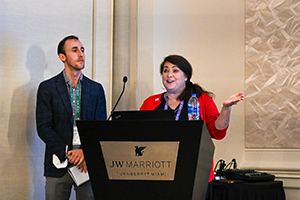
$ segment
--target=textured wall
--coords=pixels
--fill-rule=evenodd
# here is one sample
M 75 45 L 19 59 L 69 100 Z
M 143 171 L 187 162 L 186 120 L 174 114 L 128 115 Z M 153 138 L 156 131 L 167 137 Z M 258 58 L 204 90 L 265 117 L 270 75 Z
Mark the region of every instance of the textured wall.
M 261 1 L 255 0 L 245 0 L 246 12 L 245 43 L 245 60 L 245 92 L 246 96 L 245 101 L 245 142 L 246 148 L 300 148 L 300 123 L 299 114 L 300 104 L 299 100 L 300 90 L 300 30 L 300 2 L 297 0 L 265 0 Z

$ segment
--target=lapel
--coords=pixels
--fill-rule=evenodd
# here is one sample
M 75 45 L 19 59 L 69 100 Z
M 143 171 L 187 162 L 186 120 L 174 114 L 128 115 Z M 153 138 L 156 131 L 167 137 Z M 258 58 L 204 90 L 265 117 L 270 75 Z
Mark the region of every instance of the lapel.
M 72 109 L 70 101 L 70 99 L 66 84 L 63 76 L 63 72 L 61 72 L 56 78 L 55 82 L 57 90 L 58 90 L 59 95 L 63 102 L 63 104 L 68 114 L 72 116 Z
M 87 107 L 90 97 L 91 91 L 90 93 L 91 88 L 90 83 L 87 78 L 83 75 L 82 85 L 81 98 L 81 116 L 83 120 L 85 118 L 83 114 L 86 113 L 85 111 Z

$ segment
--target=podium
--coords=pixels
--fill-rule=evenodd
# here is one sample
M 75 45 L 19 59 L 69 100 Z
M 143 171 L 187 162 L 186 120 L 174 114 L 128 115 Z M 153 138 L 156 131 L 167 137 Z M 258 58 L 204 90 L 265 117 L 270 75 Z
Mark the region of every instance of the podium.
M 147 199 L 152 200 L 160 199 L 201 200 L 205 199 L 214 150 L 214 146 L 205 124 L 201 121 L 76 121 L 80 136 L 82 147 L 85 157 L 94 194 L 95 199 L 124 199 L 128 200 Z

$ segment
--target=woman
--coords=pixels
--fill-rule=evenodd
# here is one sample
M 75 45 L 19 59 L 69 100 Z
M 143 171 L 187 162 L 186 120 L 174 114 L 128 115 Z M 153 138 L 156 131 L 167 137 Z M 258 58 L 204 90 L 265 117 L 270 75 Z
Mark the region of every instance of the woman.
M 192 93 L 196 93 L 200 104 L 200 116 L 206 125 L 212 138 L 222 140 L 225 136 L 228 128 L 230 117 L 231 107 L 245 98 L 242 92 L 231 96 L 223 103 L 220 114 L 212 98 L 213 97 L 213 93 L 206 91 L 200 86 L 198 84 L 194 84 L 190 81 L 192 74 L 192 69 L 191 65 L 184 57 L 177 55 L 171 55 L 166 57 L 160 66 L 160 72 L 162 76 L 162 81 L 165 88 L 166 92 L 148 97 L 144 102 L 140 109 L 141 110 L 150 110 L 165 109 L 174 110 L 176 114 L 175 116 L 175 120 L 188 120 L 187 109 L 187 103 Z M 214 180 L 213 165 L 212 166 L 209 181 Z

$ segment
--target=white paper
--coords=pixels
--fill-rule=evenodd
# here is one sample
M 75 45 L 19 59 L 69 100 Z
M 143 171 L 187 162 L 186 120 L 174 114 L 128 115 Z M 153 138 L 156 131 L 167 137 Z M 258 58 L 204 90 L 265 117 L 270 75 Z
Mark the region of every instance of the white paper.
M 52 160 L 53 164 L 57 169 L 66 168 L 68 164 L 68 160 L 66 159 L 61 163 L 59 159 L 56 154 L 53 154 L 52 156 Z M 68 146 L 66 146 L 66 154 L 67 156 L 67 152 Z
M 70 167 L 68 170 L 69 173 L 76 184 L 78 186 L 88 181 L 89 179 L 89 175 L 87 171 L 85 174 L 84 170 L 82 173 L 79 167 L 77 166 L 72 166 L 74 167 Z

